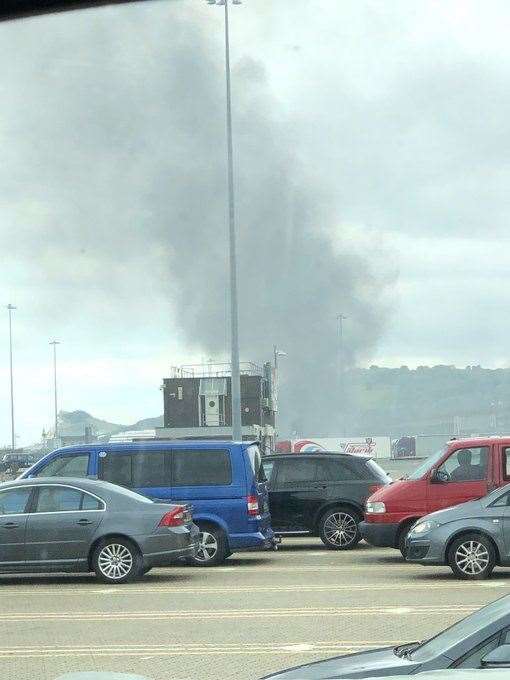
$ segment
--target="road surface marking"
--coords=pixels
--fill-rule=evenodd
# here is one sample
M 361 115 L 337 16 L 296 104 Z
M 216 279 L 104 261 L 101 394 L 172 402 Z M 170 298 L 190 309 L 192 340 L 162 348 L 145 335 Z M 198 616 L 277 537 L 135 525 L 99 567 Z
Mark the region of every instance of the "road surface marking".
M 266 609 L 190 610 L 111 612 L 16 612 L 0 614 L 0 621 L 5 622 L 48 621 L 65 621 L 78 623 L 92 621 L 168 620 L 172 619 L 189 620 L 201 620 L 205 622 L 212 620 L 221 620 L 285 618 L 353 616 L 392 615 L 459 614 L 471 613 L 483 605 L 453 605 L 437 606 L 417 605 L 413 607 L 391 607 L 385 606 L 359 607 L 330 607 L 280 608 Z

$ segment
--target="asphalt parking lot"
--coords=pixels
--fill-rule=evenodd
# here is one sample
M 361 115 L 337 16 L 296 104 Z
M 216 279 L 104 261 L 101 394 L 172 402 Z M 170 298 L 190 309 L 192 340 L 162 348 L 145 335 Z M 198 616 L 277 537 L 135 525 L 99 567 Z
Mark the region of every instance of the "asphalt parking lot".
M 426 637 L 509 591 L 510 570 L 498 570 L 488 582 L 466 583 L 453 580 L 448 569 L 430 569 L 403 563 L 396 551 L 370 548 L 362 543 L 356 551 L 335 552 L 324 549 L 319 540 L 309 539 L 287 539 L 279 552 L 241 554 L 229 559 L 224 567 L 204 569 L 181 566 L 151 571 L 142 582 L 116 587 L 101 585 L 92 576 L 0 577 L 0 664 L 5 678 L 49 679 L 70 670 L 105 670 L 131 672 L 155 679 L 234 678 L 238 680 L 253 679 L 281 668 L 352 651 Z

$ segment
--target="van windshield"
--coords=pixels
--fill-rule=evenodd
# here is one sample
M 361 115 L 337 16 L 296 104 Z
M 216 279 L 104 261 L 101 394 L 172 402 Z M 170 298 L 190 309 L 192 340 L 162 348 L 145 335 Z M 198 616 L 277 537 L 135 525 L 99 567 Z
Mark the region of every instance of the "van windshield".
M 447 450 L 447 446 L 446 445 L 438 451 L 430 456 L 417 468 L 410 474 L 406 478 L 410 480 L 417 480 L 422 478 L 426 473 L 430 471 L 435 464 L 439 461 Z

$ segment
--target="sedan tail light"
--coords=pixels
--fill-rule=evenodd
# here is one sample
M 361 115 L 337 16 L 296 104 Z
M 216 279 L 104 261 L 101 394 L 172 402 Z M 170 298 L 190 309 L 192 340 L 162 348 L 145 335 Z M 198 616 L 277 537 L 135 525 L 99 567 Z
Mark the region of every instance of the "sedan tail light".
M 187 507 L 179 505 L 175 507 L 170 511 L 164 514 L 159 523 L 159 527 L 174 527 L 181 526 L 191 521 L 191 515 Z
M 259 508 L 258 497 L 255 495 L 251 495 L 247 497 L 247 512 L 249 516 L 255 516 L 259 515 Z

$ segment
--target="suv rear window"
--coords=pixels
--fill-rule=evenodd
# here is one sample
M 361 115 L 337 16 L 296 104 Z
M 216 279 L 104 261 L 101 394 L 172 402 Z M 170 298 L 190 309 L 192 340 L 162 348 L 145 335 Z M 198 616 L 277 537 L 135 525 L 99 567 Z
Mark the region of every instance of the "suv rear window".
M 317 479 L 320 481 L 340 481 L 359 480 L 361 477 L 359 466 L 356 465 L 356 461 L 348 461 L 344 459 L 318 459 L 318 472 Z

